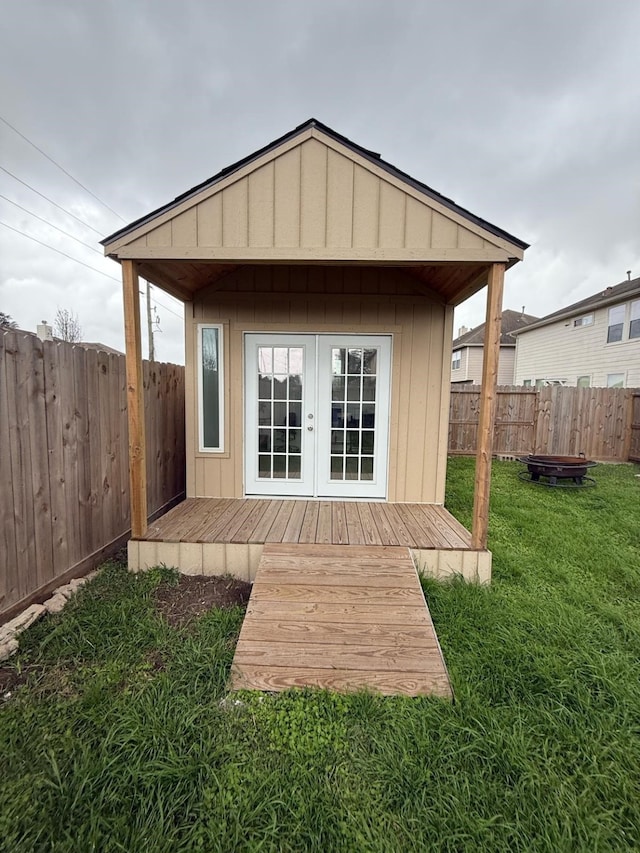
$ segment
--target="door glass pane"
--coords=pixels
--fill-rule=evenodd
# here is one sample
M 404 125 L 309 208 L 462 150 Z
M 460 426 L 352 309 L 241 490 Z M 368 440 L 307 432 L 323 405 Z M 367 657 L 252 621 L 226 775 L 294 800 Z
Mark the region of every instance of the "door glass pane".
M 355 377 L 349 376 L 347 382 L 347 399 L 351 401 L 361 399 L 361 380 L 359 376 Z
M 376 374 L 377 370 L 377 349 L 365 349 L 363 357 L 363 374 Z
M 369 428 L 373 429 L 375 426 L 375 403 L 363 403 L 362 408 L 362 426 L 365 428 Z
M 289 455 L 289 479 L 301 479 L 301 456 Z
M 363 457 L 361 460 L 361 464 L 360 479 L 365 481 L 369 480 L 369 481 L 373 480 L 373 457 Z
M 258 350 L 258 476 L 262 479 L 301 479 L 302 459 L 302 415 L 304 356 L 304 347 L 282 347 L 260 346 Z
M 344 375 L 346 363 L 346 349 L 334 348 L 332 351 L 332 371 L 333 375 Z
M 345 382 L 344 377 L 333 377 L 332 382 L 332 400 L 337 401 L 343 401 L 345 394 Z
M 333 374 L 332 385 L 331 454 L 330 475 L 332 480 L 351 481 L 374 481 L 375 429 L 378 350 L 374 348 L 354 348 L 333 348 L 331 355 Z M 346 365 L 346 377 L 341 376 Z
M 360 410 L 361 408 L 359 403 L 351 404 L 351 403 L 347 405 L 347 426 L 350 428 L 357 428 L 360 424 Z
M 362 349 L 349 349 L 347 362 L 348 374 L 360 376 L 362 372 Z
M 286 466 L 287 458 L 285 454 L 281 455 L 273 455 L 273 478 L 284 479 L 286 476 Z
M 271 429 L 259 429 L 259 453 L 271 453 Z
M 273 382 L 273 395 L 274 399 L 283 400 L 287 400 L 287 376 L 275 375 Z

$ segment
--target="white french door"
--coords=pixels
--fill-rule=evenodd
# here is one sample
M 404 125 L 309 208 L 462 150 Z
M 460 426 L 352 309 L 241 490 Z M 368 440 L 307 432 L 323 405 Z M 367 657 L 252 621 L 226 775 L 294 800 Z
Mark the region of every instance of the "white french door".
M 386 498 L 390 394 L 391 336 L 333 335 L 246 334 L 245 339 L 245 493 L 251 495 Z

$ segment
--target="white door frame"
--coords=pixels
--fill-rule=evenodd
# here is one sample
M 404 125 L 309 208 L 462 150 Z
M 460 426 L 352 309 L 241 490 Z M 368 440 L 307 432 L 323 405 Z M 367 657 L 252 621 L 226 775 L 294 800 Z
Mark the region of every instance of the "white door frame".
M 244 333 L 244 409 L 244 479 L 246 495 L 257 495 L 357 499 L 385 499 L 387 495 L 391 376 L 392 335 L 311 333 L 248 333 Z M 301 418 L 302 465 L 299 479 L 259 477 L 259 461 L 258 350 L 260 346 L 302 348 L 304 361 Z M 374 430 L 362 429 L 363 421 L 353 431 L 349 430 L 349 437 L 356 442 L 361 453 L 372 453 L 364 448 L 365 435 L 374 440 L 373 471 L 367 471 L 368 480 L 354 479 L 331 479 L 332 427 L 336 426 L 332 404 L 333 371 L 332 364 L 332 350 L 338 348 L 347 350 L 351 348 L 376 348 L 375 402 L 367 408 L 374 413 Z M 346 413 L 348 401 L 343 401 L 343 407 L 335 403 L 342 416 Z M 361 460 L 352 461 L 352 465 L 363 464 Z

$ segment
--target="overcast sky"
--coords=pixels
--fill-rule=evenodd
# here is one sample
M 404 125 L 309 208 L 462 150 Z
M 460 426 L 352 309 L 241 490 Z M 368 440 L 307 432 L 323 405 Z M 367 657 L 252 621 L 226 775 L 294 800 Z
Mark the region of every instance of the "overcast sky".
M 65 307 L 77 313 L 86 339 L 124 348 L 119 265 L 100 257 L 99 240 L 313 116 L 477 214 L 531 244 L 523 262 L 507 273 L 504 306 L 541 316 L 625 279 L 627 269 L 640 276 L 640 3 L 636 0 L 439 0 L 294 0 L 180 0 L 2 0 L 0 42 L 1 115 L 121 216 L 121 221 L 0 121 L 0 166 L 95 229 L 76 221 L 1 170 L 0 194 L 90 245 L 83 246 L 0 197 L 0 220 L 106 274 L 98 274 L 0 225 L 0 308 L 28 330 Z M 156 344 L 159 359 L 183 361 L 181 303 L 153 289 L 161 325 Z M 483 322 L 484 299 L 476 296 L 456 311 L 456 327 Z

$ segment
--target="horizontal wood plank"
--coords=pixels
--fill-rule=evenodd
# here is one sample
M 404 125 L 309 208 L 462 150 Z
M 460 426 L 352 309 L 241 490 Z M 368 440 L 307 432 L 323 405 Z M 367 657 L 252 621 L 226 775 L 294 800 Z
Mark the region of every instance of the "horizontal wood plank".
M 250 619 L 245 621 L 240 636 L 243 641 L 276 643 L 285 642 L 307 642 L 333 644 L 360 644 L 364 641 L 383 639 L 400 647 L 411 647 L 425 649 L 435 649 L 437 645 L 435 638 L 428 635 L 424 628 L 428 623 L 425 619 L 415 626 L 404 626 L 401 622 L 391 625 L 383 625 L 370 622 L 360 623 L 342 622 L 323 620 L 315 621 L 298 621 L 282 618 L 275 621 L 268 619 Z
M 314 687 L 342 692 L 352 692 L 362 690 L 369 690 L 385 695 L 432 695 L 447 699 L 452 697 L 447 673 L 376 672 L 352 670 L 333 670 L 313 668 L 299 668 L 294 670 L 253 664 L 232 668 L 231 687 L 236 690 L 246 689 L 278 692 L 297 687 Z

